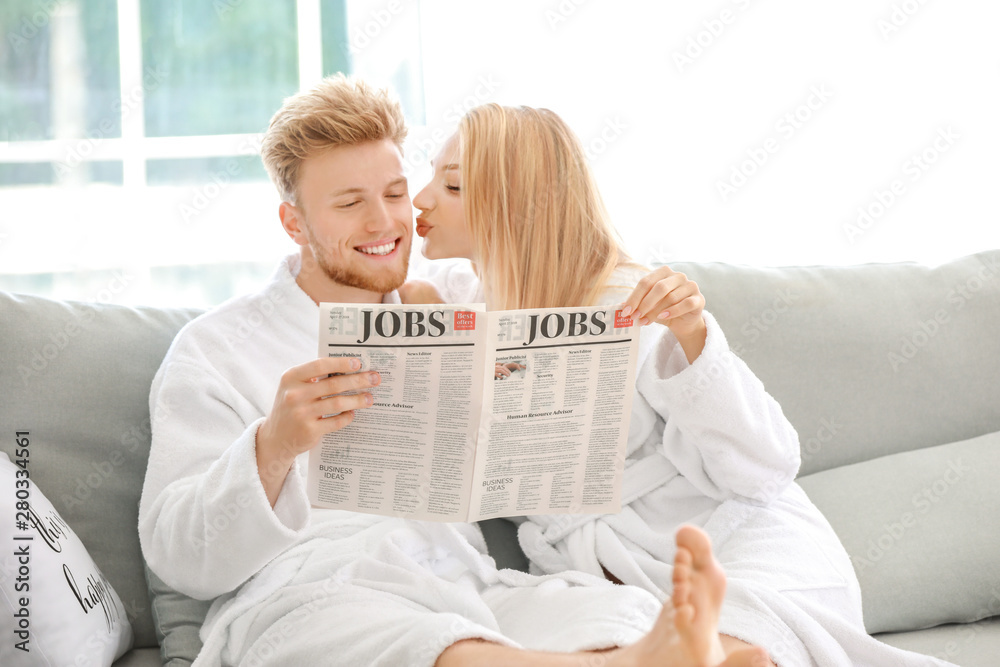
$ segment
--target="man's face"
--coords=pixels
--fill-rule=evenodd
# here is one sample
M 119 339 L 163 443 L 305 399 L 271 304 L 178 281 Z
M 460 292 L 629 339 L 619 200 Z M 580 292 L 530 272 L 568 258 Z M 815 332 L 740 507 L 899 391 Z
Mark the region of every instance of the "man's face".
M 350 146 L 341 146 L 302 161 L 299 176 L 298 201 L 294 208 L 301 224 L 302 236 L 296 240 L 309 248 L 320 269 L 336 284 L 381 294 L 397 289 L 406 279 L 412 234 L 412 211 L 400 150 L 389 140 Z

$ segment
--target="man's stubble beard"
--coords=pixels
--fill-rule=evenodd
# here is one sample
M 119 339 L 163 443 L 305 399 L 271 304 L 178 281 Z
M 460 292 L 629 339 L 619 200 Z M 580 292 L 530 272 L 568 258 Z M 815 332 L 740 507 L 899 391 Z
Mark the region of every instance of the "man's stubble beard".
M 408 270 L 409 256 L 408 249 L 400 248 L 402 255 L 402 265 L 398 271 L 386 269 L 375 274 L 369 272 L 353 271 L 346 267 L 337 266 L 325 253 L 324 249 L 317 244 L 313 238 L 309 238 L 309 247 L 316 266 L 312 267 L 303 266 L 301 270 L 314 270 L 318 268 L 332 281 L 337 284 L 353 288 L 384 294 L 389 293 L 397 289 L 405 282 Z

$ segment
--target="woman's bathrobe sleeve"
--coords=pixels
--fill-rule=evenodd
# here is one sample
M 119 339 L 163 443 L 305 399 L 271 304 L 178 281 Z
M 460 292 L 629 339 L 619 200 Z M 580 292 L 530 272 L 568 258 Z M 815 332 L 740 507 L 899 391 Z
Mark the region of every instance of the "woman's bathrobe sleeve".
M 290 472 L 273 510 L 270 506 L 257 472 L 255 445 L 256 430 L 263 418 L 263 411 L 228 381 L 210 362 L 198 342 L 178 340 L 153 380 L 150 398 L 152 437 L 151 453 L 140 506 L 139 529 L 143 553 L 151 569 L 169 585 L 190 596 L 206 600 L 234 590 L 295 542 L 309 522 L 309 510 L 304 481 L 296 464 Z
M 800 465 L 800 452 L 797 434 L 777 403 L 765 390 L 761 382 L 730 349 L 722 330 L 712 315 L 706 311 L 707 339 L 703 352 L 690 365 L 674 334 L 661 325 L 645 334 L 654 340 L 644 341 L 637 373 L 633 425 L 646 433 L 630 433 L 630 452 L 653 434 L 653 412 L 663 420 L 662 453 L 688 482 L 706 496 L 718 501 L 739 497 L 754 502 L 765 503 L 774 498 L 793 481 Z

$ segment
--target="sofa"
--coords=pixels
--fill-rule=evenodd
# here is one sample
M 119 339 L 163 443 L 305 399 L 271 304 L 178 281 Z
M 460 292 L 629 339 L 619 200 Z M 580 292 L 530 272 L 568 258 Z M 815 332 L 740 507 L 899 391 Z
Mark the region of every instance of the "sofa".
M 972 667 L 1000 663 L 1000 253 L 994 249 L 932 267 L 911 263 L 768 268 L 716 263 L 673 263 L 698 282 L 733 349 L 754 370 L 799 432 L 803 463 L 797 481 L 831 522 L 851 556 L 862 586 L 866 629 L 884 642 Z M 80 541 L 119 599 L 131 629 L 130 649 L 113 664 L 123 667 L 188 664 L 198 648 L 197 623 L 209 605 L 172 592 L 144 567 L 137 534 L 137 507 L 149 449 L 148 387 L 173 335 L 199 311 L 57 301 L 29 295 L 0 293 L 0 452 L 23 461 L 22 433 L 30 445 L 29 477 Z M 492 554 L 502 566 L 526 568 L 511 523 L 495 520 L 482 524 Z M 58 612 L 34 608 L 35 624 Z M 3 489 L 0 505 L 13 503 L 15 491 Z

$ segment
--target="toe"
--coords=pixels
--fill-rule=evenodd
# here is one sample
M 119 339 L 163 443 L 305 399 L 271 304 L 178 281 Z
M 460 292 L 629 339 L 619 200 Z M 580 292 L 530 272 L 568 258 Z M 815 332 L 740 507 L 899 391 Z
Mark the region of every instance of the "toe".
M 673 586 L 672 601 L 675 607 L 688 603 L 690 593 L 690 583 L 692 572 L 691 562 L 692 560 L 691 554 L 686 549 L 680 548 L 677 552 L 674 565 L 672 579 Z
M 704 531 L 694 526 L 688 525 L 683 525 L 678 530 L 676 537 L 679 552 L 682 547 L 690 553 L 692 565 L 697 569 L 701 569 L 710 565 L 713 559 L 710 539 Z
M 693 625 L 695 613 L 693 605 L 687 604 L 684 604 L 674 607 L 673 621 L 675 629 L 682 634 L 689 634 L 693 629 Z

